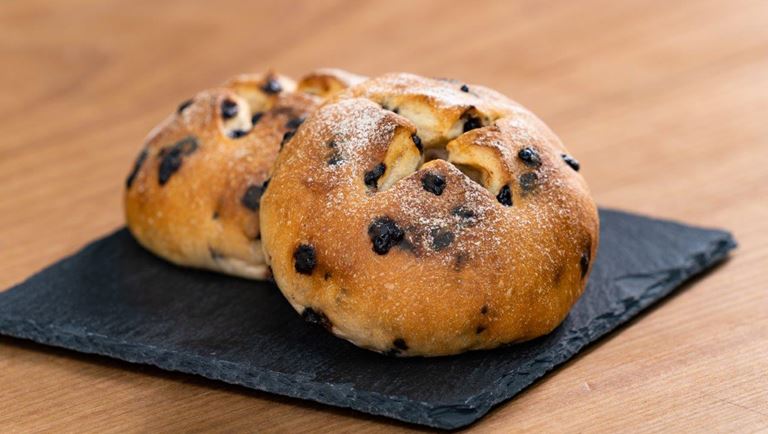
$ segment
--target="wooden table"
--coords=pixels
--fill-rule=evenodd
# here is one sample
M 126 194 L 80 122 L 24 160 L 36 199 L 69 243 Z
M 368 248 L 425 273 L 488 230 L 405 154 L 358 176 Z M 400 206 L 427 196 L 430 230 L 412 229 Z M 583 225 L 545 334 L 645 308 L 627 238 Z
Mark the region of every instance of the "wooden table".
M 217 84 L 236 73 L 273 67 L 295 76 L 315 67 L 332 65 L 367 75 L 401 70 L 486 84 L 513 97 L 544 118 L 579 159 L 596 199 L 602 205 L 733 230 L 740 245 L 731 260 L 574 359 L 511 402 L 501 405 L 473 427 L 480 431 L 768 431 L 768 45 L 768 1 L 645 2 L 641 1 L 418 2 L 392 1 L 373 3 L 332 1 L 280 2 L 166 2 L 117 0 L 52 2 L 7 0 L 0 3 L 0 288 L 5 288 L 123 223 L 120 195 L 125 176 L 148 130 L 194 91 Z M 415 429 L 389 420 L 236 388 L 197 378 L 2 338 L 0 342 L 0 431 L 164 431 L 313 431 L 368 432 Z

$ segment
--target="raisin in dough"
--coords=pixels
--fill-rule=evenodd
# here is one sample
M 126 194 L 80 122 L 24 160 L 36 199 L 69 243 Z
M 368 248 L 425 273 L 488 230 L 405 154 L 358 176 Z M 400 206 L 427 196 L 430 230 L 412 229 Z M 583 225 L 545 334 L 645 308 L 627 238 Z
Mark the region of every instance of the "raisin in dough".
M 351 83 L 343 72 L 326 71 L 311 74 L 312 80 L 333 84 L 333 88 L 313 95 L 296 89 L 297 85 L 291 79 L 271 73 L 240 75 L 219 88 L 204 91 L 179 106 L 178 110 L 150 133 L 127 180 L 124 201 L 128 228 L 142 245 L 162 257 L 180 265 L 204 268 L 249 278 L 262 279 L 270 276 L 261 247 L 258 208 L 274 161 L 284 140 L 288 140 L 307 115 L 319 106 L 323 99 Z
M 390 74 L 364 82 L 345 90 L 311 115 L 279 155 L 269 187 L 263 196 L 260 209 L 263 246 L 277 284 L 295 309 L 308 321 L 319 323 L 340 337 L 362 347 L 396 356 L 430 356 L 447 355 L 528 340 L 549 333 L 563 320 L 584 289 L 598 245 L 598 213 L 576 162 L 549 128 L 525 108 L 488 88 L 446 80 L 434 80 L 408 74 Z

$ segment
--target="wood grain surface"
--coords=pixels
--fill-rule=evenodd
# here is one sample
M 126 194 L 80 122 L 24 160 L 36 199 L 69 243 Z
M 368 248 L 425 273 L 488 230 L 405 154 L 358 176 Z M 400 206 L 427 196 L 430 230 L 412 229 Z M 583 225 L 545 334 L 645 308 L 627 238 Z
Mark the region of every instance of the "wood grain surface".
M 124 178 L 149 129 L 197 90 L 217 84 L 236 73 L 273 67 L 294 76 L 319 66 L 336 66 L 364 74 L 405 71 L 481 83 L 500 90 L 538 113 L 559 135 L 582 164 L 583 171 L 599 204 L 733 231 L 741 246 L 729 261 L 571 361 L 514 400 L 499 406 L 472 428 L 482 432 L 686 431 L 697 432 L 768 431 L 768 6 L 768 1 L 550 1 L 496 2 L 391 1 L 373 3 L 354 1 L 263 2 L 244 1 L 70 1 L 4 0 L 0 5 L 0 286 L 6 288 L 123 223 L 121 196 Z M 250 391 L 196 378 L 0 337 L 0 432 L 53 432 L 373 432 L 411 430 L 418 428 L 352 412 Z

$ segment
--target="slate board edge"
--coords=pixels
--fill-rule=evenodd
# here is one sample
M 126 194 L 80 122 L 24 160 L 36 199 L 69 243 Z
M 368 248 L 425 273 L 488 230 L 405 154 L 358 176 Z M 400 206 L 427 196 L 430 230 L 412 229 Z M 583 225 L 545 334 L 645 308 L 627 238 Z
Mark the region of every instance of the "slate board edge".
M 548 365 L 539 375 L 530 375 L 512 389 L 505 375 L 494 386 L 462 402 L 435 405 L 372 392 L 361 392 L 349 386 L 309 382 L 295 376 L 262 369 L 249 370 L 237 364 L 223 360 L 215 361 L 221 369 L 227 366 L 237 367 L 248 374 L 243 376 L 212 375 L 204 370 L 194 368 L 199 360 L 212 363 L 211 359 L 179 354 L 149 346 L 116 341 L 96 334 L 77 334 L 55 327 L 56 332 L 50 340 L 40 331 L 43 327 L 28 320 L 22 320 L 7 316 L 0 319 L 0 334 L 85 353 L 102 355 L 133 363 L 153 365 L 165 370 L 199 375 L 210 379 L 247 387 L 253 389 L 355 410 L 408 422 L 444 429 L 460 428 L 476 421 L 498 404 L 509 399 L 557 366 L 568 360 L 585 346 L 624 323 L 654 303 L 653 297 L 644 297 L 626 309 L 623 303 L 614 305 L 616 314 L 612 318 L 618 317 L 619 321 L 611 326 L 586 327 L 567 337 L 581 343 L 569 347 L 569 351 L 560 351 L 556 359 L 543 362 L 533 361 Z M 694 254 L 691 263 L 682 272 L 659 280 L 645 292 L 646 296 L 661 294 L 659 300 L 684 282 L 726 258 L 729 251 L 736 247 L 736 243 L 730 233 L 718 230 L 723 236 L 703 251 Z M 155 359 L 154 364 L 145 361 L 148 355 Z M 119 229 L 92 243 L 113 235 Z M 233 369 L 222 369 L 218 372 L 233 372 Z M 109 351 L 118 347 L 122 352 Z M 607 211 L 629 214 L 619 211 L 602 209 Z M 25 283 L 27 279 L 9 290 Z M 375 402 L 373 406 L 365 404 Z
M 645 291 L 644 296 L 628 308 L 622 304 L 617 303 L 613 305 L 615 314 L 610 317 L 616 322 L 611 325 L 605 326 L 605 317 L 597 319 L 601 324 L 591 326 L 598 321 L 593 320 L 590 325 L 567 336 L 565 340 L 575 340 L 581 342 L 577 345 L 572 345 L 565 348 L 569 351 L 559 351 L 557 360 L 548 362 L 549 366 L 537 375 L 531 375 L 516 388 L 508 388 L 503 376 L 498 383 L 487 391 L 468 399 L 468 402 L 479 402 L 474 419 L 458 424 L 451 424 L 429 425 L 441 428 L 451 429 L 463 427 L 479 419 L 499 403 L 506 401 L 561 364 L 569 360 L 586 346 L 596 343 L 603 336 L 624 324 L 641 312 L 651 306 L 664 300 L 666 296 L 678 288 L 687 281 L 709 270 L 715 265 L 725 260 L 729 252 L 737 247 L 737 243 L 730 233 L 724 232 L 724 238 L 710 244 L 710 248 L 705 251 L 695 254 L 695 259 L 681 273 L 661 279 Z M 486 400 L 485 394 L 496 396 L 491 400 Z M 442 422 L 452 422 L 443 418 L 436 419 Z

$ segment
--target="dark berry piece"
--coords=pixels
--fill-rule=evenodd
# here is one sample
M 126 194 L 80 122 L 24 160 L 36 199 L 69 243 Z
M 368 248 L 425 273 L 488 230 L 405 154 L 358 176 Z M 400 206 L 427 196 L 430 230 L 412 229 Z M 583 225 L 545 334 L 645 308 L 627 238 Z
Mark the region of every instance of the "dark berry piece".
M 398 248 L 404 251 L 410 252 L 415 254 L 415 246 L 406 239 L 404 239 L 398 244 Z
M 531 172 L 525 173 L 520 176 L 519 181 L 521 187 L 525 192 L 529 192 L 535 188 L 538 180 L 538 174 Z
M 535 168 L 541 166 L 542 163 L 539 154 L 533 148 L 528 147 L 521 149 L 518 153 L 518 157 L 523 161 L 525 165 Z
M 454 241 L 455 237 L 453 233 L 449 231 L 445 230 L 434 229 L 431 231 L 432 241 L 432 247 L 434 251 L 439 251 L 447 247 Z
M 403 351 L 407 351 L 409 348 L 406 342 L 403 338 L 398 338 L 393 341 L 393 346 L 398 349 Z
M 244 194 L 241 199 L 241 204 L 248 209 L 252 211 L 257 211 L 260 206 L 260 200 L 263 194 L 265 189 L 268 181 L 261 185 L 250 185 L 246 190 Z
M 217 260 L 224 257 L 225 256 L 218 251 L 209 246 L 209 253 L 211 257 L 213 260 Z
M 504 185 L 499 192 L 496 197 L 498 201 L 502 204 L 506 206 L 512 206 L 513 202 L 511 190 L 508 185 Z
M 177 114 L 181 114 L 184 110 L 193 104 L 193 99 L 188 99 L 180 104 L 177 109 Z
M 126 187 L 130 188 L 141 167 L 148 156 L 148 152 L 146 148 L 140 152 L 135 161 L 133 167 L 126 180 Z
M 296 129 L 304 122 L 305 118 L 303 117 L 297 117 L 289 120 L 286 124 L 286 128 L 292 129 Z
M 391 108 L 387 105 L 386 104 L 382 104 L 381 107 L 386 110 L 391 111 L 396 114 L 399 114 L 399 110 L 397 107 Z
M 463 127 L 463 131 L 465 132 L 482 127 L 482 123 L 480 119 L 479 118 L 470 116 L 466 120 Z
M 343 161 L 343 160 L 342 156 L 337 152 L 333 152 L 327 161 L 327 164 L 333 166 L 338 164 Z
M 484 315 L 486 315 L 487 314 L 489 309 L 487 305 L 483 305 L 481 308 L 480 313 Z
M 181 167 L 183 157 L 192 153 L 196 150 L 198 146 L 197 139 L 191 135 L 182 139 L 170 147 L 163 148 L 159 154 L 161 161 L 159 166 L 158 181 L 161 186 L 165 184 L 170 178 Z
M 473 220 L 477 217 L 476 213 L 472 210 L 463 206 L 456 206 L 451 212 L 451 214 L 463 220 Z
M 444 189 L 446 185 L 446 180 L 442 175 L 435 173 L 431 172 L 427 172 L 422 178 L 422 185 L 425 190 L 438 196 L 442 194 Z
M 480 334 L 487 329 L 486 328 L 486 327 L 481 325 L 476 327 L 476 334 Z
M 561 154 L 561 156 L 566 164 L 572 168 L 574 170 L 578 172 L 580 169 L 580 164 L 578 160 L 567 154 Z
M 372 248 L 374 252 L 380 255 L 387 254 L 390 249 L 401 242 L 404 237 L 404 231 L 398 226 L 394 220 L 386 216 L 383 216 L 376 219 L 368 228 L 368 234 L 372 242 Z
M 315 249 L 313 246 L 306 244 L 301 244 L 296 249 L 293 254 L 295 270 L 300 274 L 311 275 L 316 265 L 316 256 Z
M 454 260 L 453 267 L 455 271 L 459 271 L 468 263 L 469 259 L 469 255 L 465 252 L 459 252 L 455 255 Z
M 237 129 L 230 132 L 229 135 L 230 138 L 235 139 L 241 138 L 248 134 L 251 131 L 245 130 L 243 130 Z
M 468 94 L 469 90 L 469 87 L 465 84 L 463 84 L 460 89 L 463 92 L 467 92 Z
M 180 150 L 176 149 L 173 149 L 164 155 L 159 166 L 158 181 L 161 186 L 165 184 L 176 171 L 181 167 L 182 159 Z
M 257 112 L 252 115 L 251 120 L 252 125 L 256 125 L 260 120 L 263 117 L 264 113 L 262 112 Z
M 383 355 L 391 357 L 397 357 L 401 352 L 402 351 L 396 348 L 390 348 L 390 349 L 382 353 Z
M 380 163 L 371 170 L 365 173 L 364 178 L 364 184 L 370 188 L 376 188 L 378 179 L 385 173 L 386 169 L 386 165 L 384 163 Z
M 308 307 L 303 310 L 301 315 L 304 320 L 309 323 L 316 324 L 321 326 L 327 330 L 331 330 L 332 326 L 331 322 L 325 314 L 319 310 L 317 311 L 312 308 Z
M 417 134 L 414 134 L 411 136 L 413 141 L 420 153 L 423 153 L 423 147 L 422 142 L 420 138 Z
M 261 88 L 265 93 L 270 94 L 276 94 L 282 92 L 282 87 L 279 82 L 279 81 L 272 77 L 271 76 Z
M 291 140 L 291 139 L 295 134 L 295 130 L 290 130 L 285 132 L 281 141 L 280 148 L 281 150 L 287 142 Z
M 174 144 L 174 147 L 180 149 L 183 156 L 189 155 L 196 151 L 198 147 L 198 143 L 197 139 L 193 136 L 187 136 Z
M 589 267 L 590 257 L 590 253 L 591 252 L 587 251 L 581 255 L 579 265 L 580 265 L 581 275 L 582 280 L 586 275 Z
M 225 99 L 221 104 L 221 111 L 223 119 L 230 119 L 238 115 L 238 105 L 233 101 L 229 99 Z

